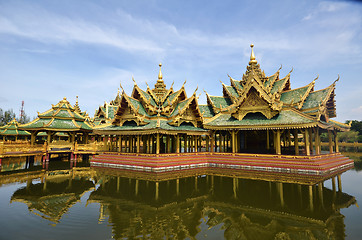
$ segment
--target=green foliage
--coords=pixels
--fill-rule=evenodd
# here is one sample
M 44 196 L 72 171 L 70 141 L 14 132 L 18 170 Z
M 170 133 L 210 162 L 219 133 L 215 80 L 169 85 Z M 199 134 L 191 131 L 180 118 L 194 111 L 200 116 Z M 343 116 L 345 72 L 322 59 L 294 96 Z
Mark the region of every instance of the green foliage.
M 361 134 L 362 136 L 362 121 L 352 120 L 351 128 L 350 129 L 358 132 L 360 136 Z
M 340 132 L 338 133 L 338 137 L 340 142 L 356 142 L 358 139 L 358 133 L 357 131 L 349 130 L 351 131 L 344 132 Z
M 13 119 L 15 118 L 15 114 L 12 109 L 8 110 L 4 112 L 3 111 L 0 107 L 0 126 L 6 125 L 8 123 Z
M 324 133 L 326 132 L 320 134 L 320 138 L 322 142 L 328 142 L 329 141 L 328 137 L 328 133 Z
M 0 126 L 3 126 L 7 124 L 16 117 L 15 113 L 14 113 L 13 109 L 6 110 L 5 113 L 0 107 Z M 27 116 L 25 112 L 23 116 L 20 120 L 18 117 L 17 121 L 22 124 L 30 122 L 30 117 Z

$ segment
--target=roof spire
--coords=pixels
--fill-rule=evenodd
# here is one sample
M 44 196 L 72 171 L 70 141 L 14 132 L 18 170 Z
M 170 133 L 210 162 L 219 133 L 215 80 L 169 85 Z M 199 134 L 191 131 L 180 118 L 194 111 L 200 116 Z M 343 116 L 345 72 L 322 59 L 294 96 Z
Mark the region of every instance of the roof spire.
M 159 71 L 158 80 L 162 80 L 163 76 L 162 75 L 161 69 L 162 65 L 162 63 L 159 63 L 160 70 Z
M 257 62 L 255 56 L 253 49 L 254 45 L 255 44 L 252 44 L 250 45 L 251 49 L 250 63 L 256 63 Z

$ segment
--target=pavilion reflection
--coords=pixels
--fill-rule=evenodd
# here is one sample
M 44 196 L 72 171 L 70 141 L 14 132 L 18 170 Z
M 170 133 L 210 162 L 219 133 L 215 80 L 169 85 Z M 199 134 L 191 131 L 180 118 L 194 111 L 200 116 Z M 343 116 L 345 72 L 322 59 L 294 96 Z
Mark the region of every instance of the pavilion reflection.
M 220 169 L 192 169 L 158 174 L 125 170 L 113 170 L 84 167 L 71 169 L 48 171 L 43 170 L 0 175 L 0 184 L 8 184 L 12 182 L 24 182 L 28 184 L 14 192 L 11 201 L 24 202 L 28 207 L 29 211 L 56 224 L 69 209 L 77 203 L 85 192 L 91 191 L 86 204 L 100 203 L 99 222 L 108 221 L 112 228 L 114 239 L 144 237 L 150 239 L 161 239 L 165 238 L 180 239 L 188 238 L 195 239 L 201 234 L 208 234 L 208 229 L 223 229 L 216 232 L 226 239 L 308 239 L 343 239 L 345 235 L 344 217 L 339 210 L 356 203 L 355 198 L 343 192 L 340 175 L 311 179 L 306 176 L 294 177 L 280 173 L 276 175 L 259 175 L 251 172 Z M 332 189 L 324 187 L 324 182 L 332 180 Z
M 171 178 L 165 175 L 160 177 L 167 180 L 151 180 L 152 175 L 130 178 L 127 171 L 115 171 L 97 170 L 97 175 L 101 183 L 97 190 L 92 192 L 88 201 L 100 203 L 100 221 L 108 217 L 108 221 L 113 226 L 114 239 L 127 238 L 133 238 L 137 236 L 146 236 L 151 239 L 172 238 L 181 239 L 188 238 L 195 239 L 202 230 L 201 224 L 205 219 L 207 228 L 221 226 L 224 231 L 224 238 L 229 239 L 294 239 L 325 239 L 333 238 L 340 239 L 345 237 L 344 217 L 339 210 L 357 202 L 354 197 L 342 192 L 341 181 L 336 189 L 335 179 L 333 182 L 333 189 L 329 189 L 323 186 L 323 182 L 313 185 L 249 179 L 219 175 L 197 175 L 197 170 L 189 173 L 194 176 Z
M 95 188 L 95 183 L 88 178 L 89 169 L 74 171 L 73 169 L 67 170 L 47 171 L 49 172 L 41 171 L 34 172 L 30 175 L 21 174 L 14 177 L 18 181 L 27 182 L 26 186 L 15 191 L 12 196 L 10 202 L 24 202 L 28 207 L 29 211 L 41 217 L 50 221 L 54 224 L 57 224 L 65 213 L 76 203 L 80 201 L 81 196 L 88 191 Z M 33 184 L 33 181 L 40 179 L 41 182 Z

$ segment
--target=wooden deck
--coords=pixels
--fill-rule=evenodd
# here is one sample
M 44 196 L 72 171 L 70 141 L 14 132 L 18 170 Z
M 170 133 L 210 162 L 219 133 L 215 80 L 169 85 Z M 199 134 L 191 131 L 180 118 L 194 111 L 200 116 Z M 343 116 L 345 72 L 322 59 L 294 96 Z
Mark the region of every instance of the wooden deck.
M 354 161 L 338 153 L 308 156 L 275 155 L 265 154 L 220 153 L 202 152 L 199 153 L 161 154 L 155 155 L 147 154 L 105 153 L 94 157 L 91 161 L 91 166 L 101 168 L 131 170 L 135 172 L 147 172 L 160 173 L 190 170 L 195 169 L 203 169 L 204 174 L 215 171 L 225 170 L 236 175 L 249 175 L 268 174 L 277 180 L 279 176 L 290 178 L 304 179 L 305 183 L 320 181 L 317 179 L 325 179 L 354 167 Z

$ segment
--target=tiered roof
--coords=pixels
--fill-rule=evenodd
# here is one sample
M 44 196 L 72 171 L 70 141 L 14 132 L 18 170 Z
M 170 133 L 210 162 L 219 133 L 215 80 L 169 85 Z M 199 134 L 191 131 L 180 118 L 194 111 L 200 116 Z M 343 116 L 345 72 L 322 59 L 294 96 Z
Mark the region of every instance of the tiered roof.
M 65 131 L 63 132 L 74 131 L 85 131 L 89 132 L 92 131 L 92 127 L 90 123 L 86 119 L 86 118 L 76 111 L 74 107 L 64 98 L 57 104 L 52 106 L 52 108 L 47 111 L 43 113 L 38 113 L 38 118 L 27 124 L 21 125 L 21 129 L 27 130 L 44 131 L 56 131 L 60 132 Z
M 92 120 L 93 124 L 97 126 L 103 124 L 109 123 L 112 122 L 113 119 L 117 110 L 118 106 L 120 102 L 120 94 L 119 89 L 116 98 L 108 103 L 106 101 L 103 106 L 99 106 L 99 107 L 96 111 L 93 119 Z
M 251 45 L 251 57 L 246 71 L 243 75 L 241 80 L 236 80 L 229 76 L 230 80 L 230 86 L 222 83 L 223 89 L 223 96 L 210 96 L 207 92 L 207 105 L 199 105 L 204 117 L 204 127 L 208 129 L 217 129 L 238 128 L 242 129 L 293 128 L 300 128 L 318 126 L 325 128 L 335 127 L 341 130 L 347 130 L 348 126 L 338 122 L 338 128 L 335 121 L 328 120 L 336 116 L 336 112 L 334 96 L 335 84 L 338 79 L 325 89 L 314 91 L 315 82 L 318 77 L 305 86 L 295 89 L 291 89 L 290 84 L 290 77 L 291 71 L 283 78 L 279 77 L 280 69 L 274 74 L 268 77 L 261 69 L 255 57 L 253 49 L 253 45 Z
M 187 98 L 186 92 L 184 86 L 185 82 L 178 91 L 175 92 L 172 85 L 168 90 L 164 82 L 160 64 L 160 68 L 157 82 L 152 90 L 147 84 L 147 90 L 145 91 L 140 88 L 135 81 L 134 87 L 131 96 L 128 95 L 123 91 L 119 101 L 119 106 L 114 116 L 114 120 L 108 125 L 96 127 L 95 130 L 101 130 L 103 134 L 106 131 L 123 131 L 129 134 L 149 134 L 152 132 L 164 132 L 171 133 L 189 132 L 191 131 L 201 133 L 207 131 L 201 128 L 203 120 L 198 104 L 196 93 L 197 88 L 191 97 Z
M 7 124 L 7 125 L 0 127 L 0 135 L 13 136 L 28 136 L 32 135 L 27 131 L 21 130 L 19 128 L 19 124 L 16 120 L 15 117 L 14 119 Z

